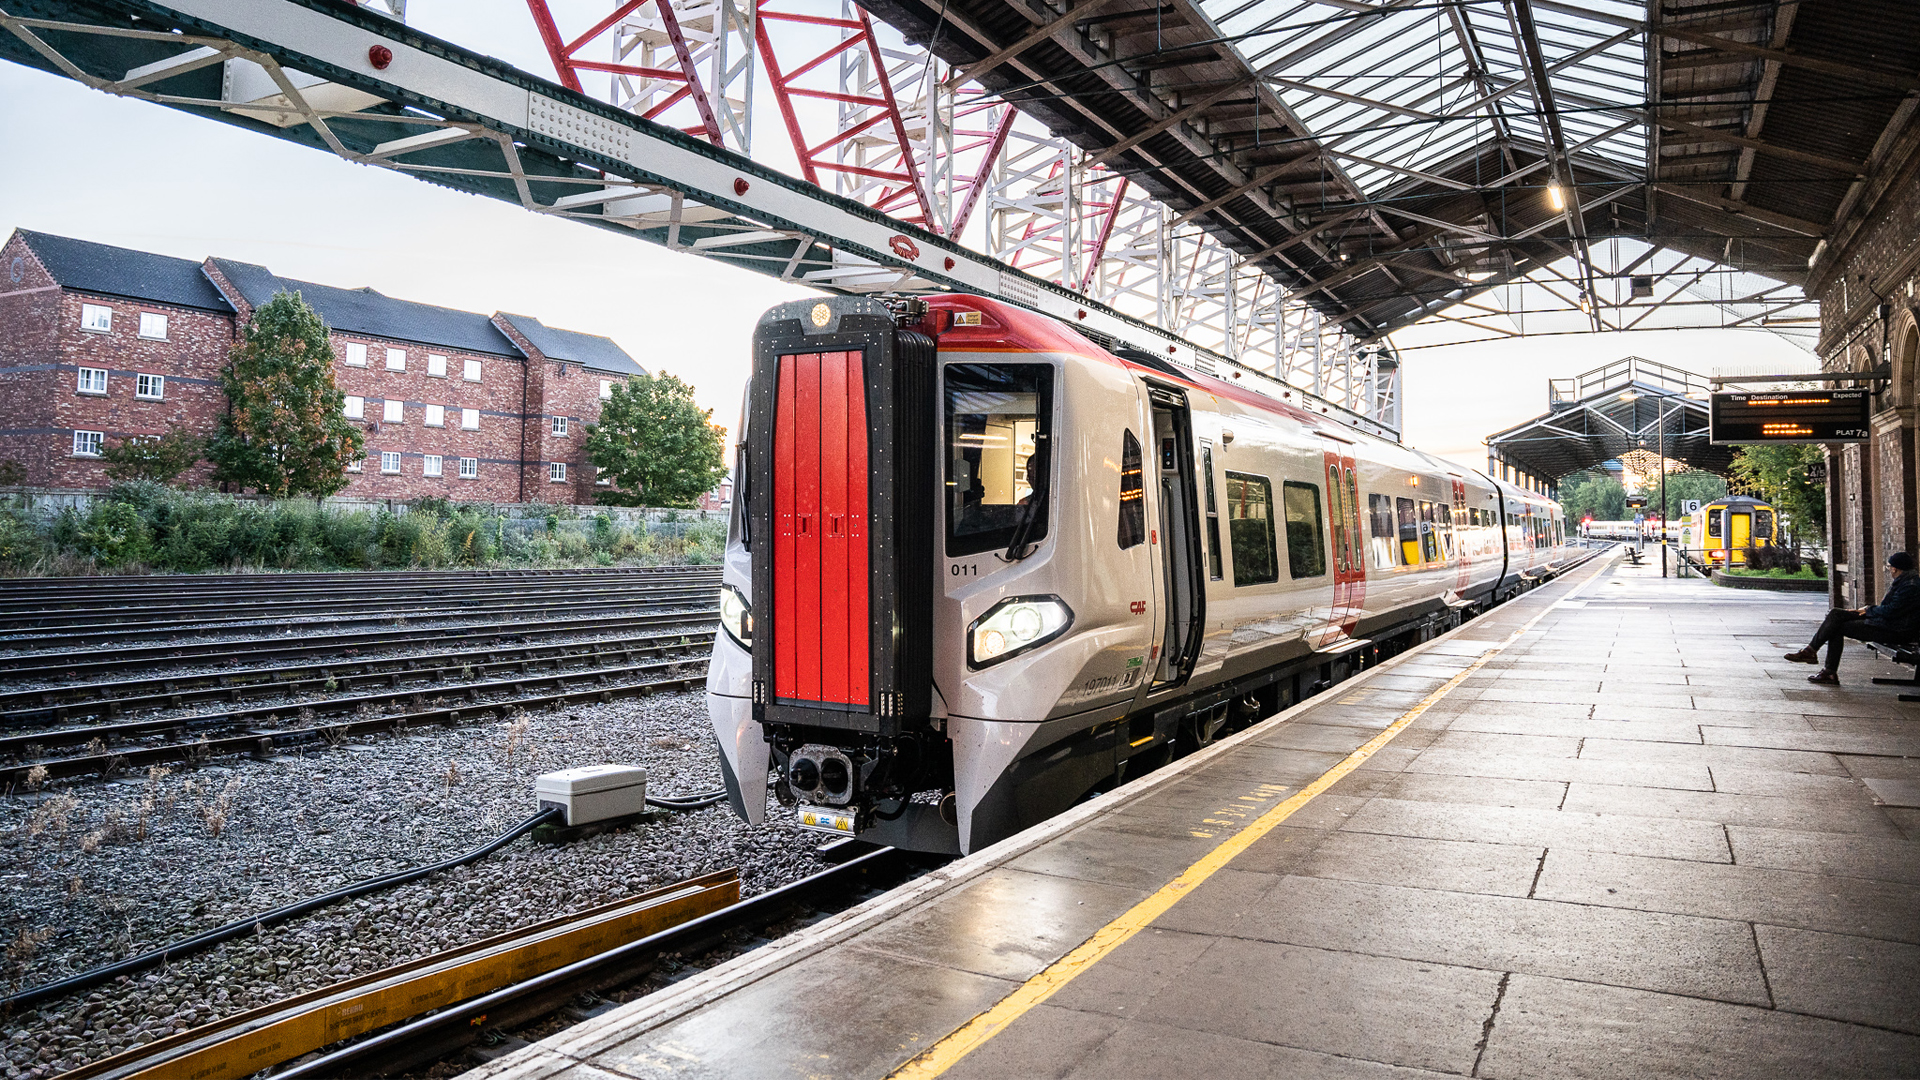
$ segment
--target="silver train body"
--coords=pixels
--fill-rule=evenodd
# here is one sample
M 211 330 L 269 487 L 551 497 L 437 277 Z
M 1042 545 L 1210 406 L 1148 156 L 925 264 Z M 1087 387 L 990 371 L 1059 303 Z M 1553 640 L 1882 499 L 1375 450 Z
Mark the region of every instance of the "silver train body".
M 972 852 L 1317 691 L 1549 578 L 1578 558 L 1557 503 L 1466 468 L 1345 427 L 1319 412 L 1137 354 L 1114 353 L 1055 321 L 972 296 L 946 296 L 901 313 L 876 300 L 847 298 L 782 305 L 762 318 L 747 403 L 724 580 L 723 621 L 709 669 L 708 700 L 734 810 L 750 822 L 785 813 L 811 827 L 922 850 Z

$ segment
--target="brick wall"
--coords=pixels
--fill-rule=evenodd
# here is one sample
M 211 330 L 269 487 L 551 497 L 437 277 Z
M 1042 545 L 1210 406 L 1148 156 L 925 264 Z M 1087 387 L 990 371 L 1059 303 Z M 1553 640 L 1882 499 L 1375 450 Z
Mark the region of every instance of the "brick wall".
M 1829 453 L 1831 533 L 1836 546 L 1835 559 L 1845 565 L 1835 599 L 1848 607 L 1877 602 L 1887 585 L 1886 556 L 1897 549 L 1920 553 L 1920 384 L 1915 383 L 1920 364 L 1920 335 L 1914 329 L 1920 317 L 1920 152 L 1901 167 L 1890 169 L 1883 193 L 1857 232 L 1847 238 L 1814 288 L 1822 310 L 1821 360 L 1826 371 L 1863 372 L 1890 365 L 1894 377 L 1875 394 L 1871 441 Z
M 602 383 L 624 383 L 625 377 L 550 359 L 505 318 L 494 316 L 493 323 L 528 356 L 524 408 L 527 420 L 521 444 L 523 486 L 520 502 L 592 503 L 597 489 L 585 449 L 586 425 L 599 422 Z M 566 464 L 566 481 L 558 482 L 552 478 L 553 463 Z M 566 418 L 566 435 L 555 435 L 555 417 Z
M 24 254 L 22 292 L 0 298 L 0 370 L 0 407 L 5 409 L 2 457 L 25 465 L 28 485 L 90 488 L 108 483 L 100 458 L 74 454 L 75 431 L 101 432 L 103 446 L 131 436 L 164 434 L 176 425 L 208 435 L 226 402 L 216 375 L 234 339 L 234 322 L 228 314 L 98 295 L 56 287 L 17 237 L 0 254 L 0 262 L 11 268 L 14 256 Z M 82 316 L 89 307 L 110 311 L 107 330 L 83 329 Z M 81 391 L 79 380 L 81 371 L 105 371 L 104 392 Z M 142 337 L 142 314 L 165 317 L 154 337 Z M 140 375 L 159 377 L 148 381 L 149 396 L 140 395 Z M 204 479 L 208 468 L 201 466 L 191 478 Z
M 367 460 L 342 494 L 361 497 L 407 499 L 433 495 L 460 501 L 513 502 L 519 497 L 522 362 L 514 357 L 456 351 L 355 335 L 334 334 L 335 378 L 344 394 L 363 398 L 363 422 Z M 399 474 L 382 472 L 382 453 L 399 453 Z M 365 367 L 349 365 L 350 346 L 365 348 Z M 401 352 L 405 371 L 387 369 L 389 349 Z M 441 476 L 427 476 L 425 471 L 430 455 L 441 458 Z M 460 458 L 474 459 L 476 476 L 460 477 Z M 475 410 L 478 427 L 470 430 L 462 427 L 464 409 Z M 401 419 L 397 423 L 386 420 L 389 401 L 399 403 Z M 442 413 L 440 426 L 429 425 L 429 406 L 439 406 Z M 466 378 L 468 361 L 478 364 L 478 379 Z M 435 357 L 443 358 L 445 375 L 433 375 Z

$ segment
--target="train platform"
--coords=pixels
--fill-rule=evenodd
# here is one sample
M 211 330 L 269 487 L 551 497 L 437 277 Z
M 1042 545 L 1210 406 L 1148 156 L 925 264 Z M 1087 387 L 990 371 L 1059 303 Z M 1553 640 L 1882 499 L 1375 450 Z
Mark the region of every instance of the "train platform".
M 1587 565 L 1451 633 L 1185 760 L 863 905 L 469 1072 L 487 1080 L 832 1077 L 1395 1077 L 1920 1076 L 1920 709 L 1870 676 L 1911 674 L 1850 647 L 1837 688 L 1813 686 L 1781 654 L 1804 643 L 1827 607 L 1823 596 L 1730 590 L 1609 559 Z

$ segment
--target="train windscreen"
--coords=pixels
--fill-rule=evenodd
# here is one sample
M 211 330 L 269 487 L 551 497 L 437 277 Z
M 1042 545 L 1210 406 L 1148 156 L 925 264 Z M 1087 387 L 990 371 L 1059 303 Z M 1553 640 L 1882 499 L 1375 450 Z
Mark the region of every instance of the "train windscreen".
M 946 550 L 953 557 L 1009 547 L 1017 539 L 1024 545 L 1037 543 L 1047 535 L 1050 499 L 1046 474 L 1051 433 L 1053 368 L 1038 364 L 949 364 L 945 369 L 944 403 L 948 448 L 946 486 L 948 501 Z

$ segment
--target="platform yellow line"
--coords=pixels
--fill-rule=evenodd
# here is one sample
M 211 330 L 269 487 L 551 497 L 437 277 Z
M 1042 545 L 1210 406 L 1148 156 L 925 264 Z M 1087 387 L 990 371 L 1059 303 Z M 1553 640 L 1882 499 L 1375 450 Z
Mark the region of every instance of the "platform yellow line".
M 890 1074 L 890 1080 L 930 1080 L 943 1074 L 967 1055 L 1006 1029 L 1013 1021 L 1043 1002 L 1150 924 L 1240 854 L 1376 753 L 1419 717 L 1534 626 L 1557 605 L 1548 605 L 1505 640 L 1495 645 L 1331 769 L 1212 849 L 1169 883 L 1096 932 L 1091 938 L 1027 981 L 1008 996 Z

